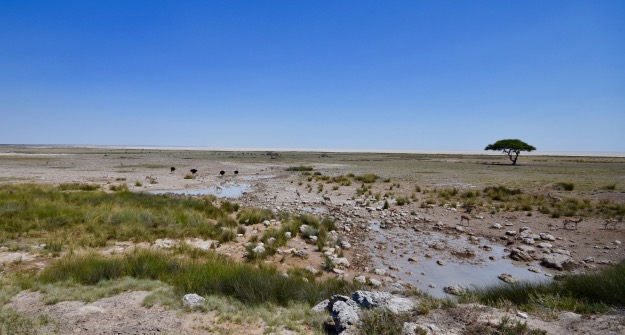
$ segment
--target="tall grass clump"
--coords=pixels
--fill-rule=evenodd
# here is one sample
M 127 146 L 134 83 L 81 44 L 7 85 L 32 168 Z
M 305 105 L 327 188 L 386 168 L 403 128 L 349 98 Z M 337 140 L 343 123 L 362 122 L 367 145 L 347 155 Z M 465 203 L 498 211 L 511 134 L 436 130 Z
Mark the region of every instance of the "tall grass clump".
M 62 191 L 71 191 L 75 190 L 80 191 L 92 191 L 99 190 L 101 185 L 95 184 L 71 183 L 63 183 L 58 186 L 58 189 Z
M 483 194 L 492 200 L 499 201 L 507 201 L 511 200 L 511 197 L 522 193 L 520 189 L 510 189 L 504 186 L 490 186 L 492 187 L 487 187 L 483 190 Z
M 601 271 L 584 274 L 576 274 L 559 277 L 551 282 L 522 282 L 514 284 L 503 284 L 476 289 L 473 292 L 479 301 L 489 304 L 497 304 L 507 301 L 530 309 L 537 304 L 560 310 L 568 310 L 579 313 L 586 313 L 605 312 L 608 306 L 613 306 L 621 308 L 625 307 L 625 264 L 623 262 L 615 266 Z
M 237 220 L 242 224 L 251 225 L 263 222 L 265 220 L 270 220 L 272 217 L 272 211 L 265 209 L 247 208 L 243 208 L 237 215 Z
M 355 175 L 355 180 L 360 182 L 367 183 L 374 183 L 379 177 L 375 174 L 364 174 L 356 176 Z
M 234 210 L 238 206 L 226 204 L 223 209 L 214 204 L 214 199 L 209 197 L 197 198 L 125 192 L 112 194 L 101 191 L 61 191 L 57 187 L 29 184 L 0 186 L 0 230 L 4 239 L 14 239 L 26 236 L 43 243 L 52 242 L 48 251 L 57 252 L 62 246 L 60 242 L 70 245 L 97 247 L 105 245 L 108 240 L 152 241 L 158 238 L 181 238 L 189 236 L 216 239 L 221 233 L 220 226 L 236 227 L 236 222 L 229 217 L 230 210 Z
M 202 295 L 221 295 L 235 298 L 243 302 L 252 304 L 273 303 L 284 306 L 292 302 L 305 302 L 312 305 L 334 294 L 347 294 L 358 288 L 354 285 L 341 280 L 307 281 L 300 277 L 285 277 L 276 268 L 261 264 L 256 265 L 236 262 L 226 257 L 210 252 L 205 253 L 203 257 L 194 259 L 183 258 L 160 251 L 146 250 L 136 250 L 130 254 L 106 257 L 96 254 L 74 255 L 67 256 L 51 264 L 38 275 L 37 280 L 46 283 L 69 281 L 85 285 L 93 285 L 102 280 L 118 279 L 126 276 L 135 278 L 159 280 L 173 286 L 179 295 L 193 292 Z

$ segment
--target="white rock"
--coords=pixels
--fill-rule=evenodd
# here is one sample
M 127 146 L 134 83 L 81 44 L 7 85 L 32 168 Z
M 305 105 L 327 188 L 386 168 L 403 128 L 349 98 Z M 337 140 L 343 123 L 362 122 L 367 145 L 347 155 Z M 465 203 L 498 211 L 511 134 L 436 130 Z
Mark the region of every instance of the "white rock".
M 195 308 L 203 305 L 205 301 L 205 297 L 204 299 L 203 297 L 193 293 L 194 294 L 187 294 L 183 296 L 182 303 L 184 307 L 193 308 Z

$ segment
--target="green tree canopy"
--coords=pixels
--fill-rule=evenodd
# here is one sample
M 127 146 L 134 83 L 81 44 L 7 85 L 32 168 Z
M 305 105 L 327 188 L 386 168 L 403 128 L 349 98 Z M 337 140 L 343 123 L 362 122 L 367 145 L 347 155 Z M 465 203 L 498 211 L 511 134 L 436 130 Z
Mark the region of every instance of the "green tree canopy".
M 489 144 L 485 149 L 486 150 L 502 151 L 507 154 L 513 165 L 515 165 L 519 155 L 521 151 L 525 151 L 530 152 L 537 149 L 535 147 L 524 142 L 518 139 L 505 139 L 497 141 L 493 144 Z

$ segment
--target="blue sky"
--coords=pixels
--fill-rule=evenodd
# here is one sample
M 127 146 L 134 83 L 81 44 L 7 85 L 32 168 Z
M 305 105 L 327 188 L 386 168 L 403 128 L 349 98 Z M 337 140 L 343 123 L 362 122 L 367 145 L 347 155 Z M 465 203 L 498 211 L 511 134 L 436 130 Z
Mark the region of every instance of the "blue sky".
M 625 1 L 240 1 L 36 1 L 0 0 L 0 143 L 189 146 L 265 148 L 334 148 L 388 150 L 482 150 L 487 144 L 506 138 L 519 138 L 545 151 L 625 151 Z

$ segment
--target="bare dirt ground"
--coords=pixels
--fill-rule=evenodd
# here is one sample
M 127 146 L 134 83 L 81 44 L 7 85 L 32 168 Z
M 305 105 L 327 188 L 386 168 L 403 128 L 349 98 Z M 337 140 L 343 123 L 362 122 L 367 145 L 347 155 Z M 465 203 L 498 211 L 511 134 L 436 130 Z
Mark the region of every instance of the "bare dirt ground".
M 102 184 L 106 191 L 112 185 L 126 184 L 132 192 L 169 192 L 205 190 L 246 206 L 301 213 L 316 213 L 333 218 L 340 228 L 338 233 L 352 245 L 343 251 L 351 266 L 338 271 L 325 273 L 324 277 L 339 276 L 349 280 L 361 276 L 379 280 L 383 289 L 399 282 L 415 286 L 435 296 L 443 297 L 442 287 L 455 283 L 466 286 L 498 282 L 497 275 L 509 271 L 519 279 L 549 278 L 564 271 L 542 267 L 538 260 L 514 261 L 509 258 L 511 248 L 522 246 L 534 248 L 537 254 L 548 253 L 536 245 L 524 245 L 521 240 L 511 238 L 505 234 L 527 226 L 533 234 L 545 233 L 552 236 L 550 251 L 558 249 L 572 257 L 574 265 L 568 270 L 579 272 L 606 267 L 624 260 L 625 223 L 606 231 L 601 217 L 588 217 L 574 229 L 565 229 L 561 218 L 553 218 L 535 211 L 529 216 L 523 211 L 491 213 L 487 210 L 472 212 L 470 223 L 461 222 L 462 210 L 438 205 L 429 210 L 419 206 L 429 195 L 419 192 L 411 203 L 399 207 L 391 200 L 389 209 L 382 209 L 383 202 L 355 194 L 361 183 L 334 188 L 308 179 L 299 172 L 285 171 L 288 166 L 309 165 L 324 175 L 335 176 L 349 174 L 374 173 L 391 181 L 373 183 L 372 194 L 393 192 L 393 199 L 411 196 L 417 184 L 421 189 L 457 188 L 461 190 L 480 190 L 487 186 L 502 185 L 521 188 L 526 193 L 551 194 L 557 197 L 573 196 L 590 199 L 607 199 L 625 204 L 625 158 L 521 157 L 518 167 L 483 163 L 499 161 L 500 157 L 381 154 L 330 154 L 321 158 L 319 153 L 281 153 L 276 160 L 262 152 L 217 152 L 108 148 L 43 148 L 0 146 L 0 184 L 33 183 L 55 184 L 75 182 Z M 57 322 L 61 334 L 158 334 L 165 333 L 202 334 L 223 333 L 217 328 L 208 326 L 220 320 L 214 313 L 186 313 L 166 310 L 159 307 L 146 308 L 140 304 L 148 292 L 128 292 L 88 304 L 75 301 L 44 305 L 39 293 L 24 291 L 14 297 L 8 305 L 28 315 L 48 315 Z M 625 330 L 624 314 L 586 317 L 565 313 L 558 320 L 546 321 L 535 315 L 525 319 L 531 327 L 547 330 L 551 334 L 622 334 Z M 419 322 L 437 324 L 442 333 L 458 333 L 468 324 L 486 319 L 498 320 L 503 314 L 516 318 L 516 311 L 504 311 L 481 307 L 460 306 L 447 312 L 437 311 Z M 267 261 L 282 269 L 293 266 L 321 268 L 324 260 L 313 244 L 296 237 L 285 248 L 308 249 L 309 258 L 279 255 Z M 0 250 L 0 262 L 12 262 L 17 258 L 40 269 L 47 262 L 34 255 L 12 253 L 6 249 Z M 245 236 L 241 241 L 224 244 L 217 251 L 243 261 Z M 262 324 L 242 325 L 233 323 L 227 326 L 231 334 L 260 334 L 266 330 Z M 556 191 L 551 186 L 561 180 L 575 183 L 575 192 Z M 135 246 L 128 242 L 117 241 L 106 248 L 121 251 Z M 260 224 L 248 229 L 249 234 L 262 232 L 264 225 Z M 185 179 L 192 169 L 197 169 L 194 179 Z M 280 333 L 291 333 L 284 328 Z

